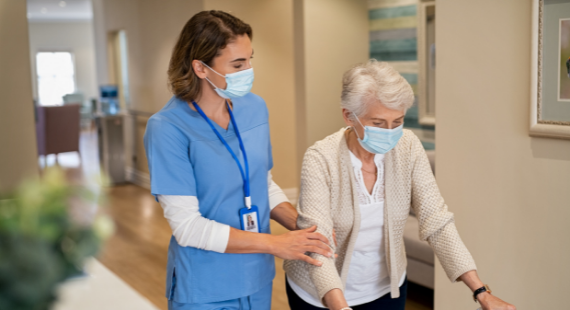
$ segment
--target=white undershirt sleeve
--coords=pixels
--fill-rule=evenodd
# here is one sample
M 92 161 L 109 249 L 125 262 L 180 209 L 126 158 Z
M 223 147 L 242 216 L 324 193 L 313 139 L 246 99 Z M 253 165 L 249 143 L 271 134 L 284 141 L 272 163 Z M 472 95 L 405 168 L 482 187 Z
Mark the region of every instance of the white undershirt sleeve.
M 181 246 L 187 246 L 222 253 L 226 250 L 229 240 L 230 226 L 203 217 L 199 210 L 199 204 L 197 196 L 158 195 L 158 199 L 164 211 L 164 215 L 168 222 L 172 230 L 174 237 Z M 270 208 L 271 210 L 283 202 L 288 202 L 287 197 L 281 189 L 272 179 L 271 171 L 268 172 L 269 195 Z
M 158 199 L 164 211 L 164 215 L 171 227 L 173 234 L 177 241 L 182 246 L 187 246 L 221 253 L 225 252 L 229 240 L 230 226 L 203 217 L 199 211 L 199 203 L 197 197 L 193 196 L 158 195 Z
M 273 181 L 271 171 L 269 171 L 268 174 L 269 201 L 270 205 L 270 209 L 272 210 L 278 205 L 283 202 L 289 202 L 288 198 L 287 197 L 279 186 Z

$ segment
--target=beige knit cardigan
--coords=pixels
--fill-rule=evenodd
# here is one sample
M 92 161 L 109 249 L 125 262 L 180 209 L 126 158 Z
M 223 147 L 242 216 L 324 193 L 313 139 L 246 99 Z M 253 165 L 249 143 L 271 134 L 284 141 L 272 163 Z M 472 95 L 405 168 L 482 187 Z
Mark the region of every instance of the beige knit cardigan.
M 353 169 L 345 136 L 345 128 L 316 143 L 305 152 L 302 168 L 297 225 L 302 229 L 317 225 L 317 231 L 331 240 L 334 228 L 339 246 L 332 246 L 338 258 L 329 258 L 312 252 L 310 256 L 324 263 L 320 268 L 298 260 L 285 260 L 284 265 L 287 277 L 320 301 L 328 291 L 335 289 L 344 289 L 355 242 L 360 228 L 360 211 Z M 476 269 L 474 260 L 462 241 L 455 226 L 453 215 L 448 209 L 440 193 L 425 152 L 419 139 L 409 130 L 404 130 L 404 134 L 395 148 L 384 155 L 385 174 L 384 234 L 386 249 L 386 259 L 391 282 L 391 298 L 399 297 L 399 281 L 405 272 L 407 265 L 403 236 L 406 221 L 412 209 L 419 221 L 419 235 L 422 240 L 426 240 L 434 250 L 450 280 L 454 282 L 465 272 Z

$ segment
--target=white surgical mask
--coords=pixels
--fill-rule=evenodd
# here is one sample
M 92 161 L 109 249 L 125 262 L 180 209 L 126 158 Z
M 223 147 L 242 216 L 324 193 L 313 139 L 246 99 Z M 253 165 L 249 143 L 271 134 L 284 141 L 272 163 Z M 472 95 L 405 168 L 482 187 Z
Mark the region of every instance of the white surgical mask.
M 238 98 L 248 94 L 251 90 L 254 79 L 254 73 L 252 68 L 229 74 L 223 75 L 217 72 L 203 62 L 201 63 L 215 73 L 225 78 L 227 84 L 226 89 L 222 89 L 213 84 L 206 76 L 206 79 L 214 88 L 217 94 L 221 97 L 225 99 Z

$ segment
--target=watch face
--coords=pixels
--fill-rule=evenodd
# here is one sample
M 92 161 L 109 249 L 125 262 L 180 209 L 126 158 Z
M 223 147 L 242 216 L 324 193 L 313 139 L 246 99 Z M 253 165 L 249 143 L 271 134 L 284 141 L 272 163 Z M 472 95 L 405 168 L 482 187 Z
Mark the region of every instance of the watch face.
M 476 303 L 477 301 L 477 296 L 482 293 L 486 292 L 491 293 L 491 290 L 488 285 L 485 284 L 484 286 L 478 289 L 474 292 L 473 298 Z

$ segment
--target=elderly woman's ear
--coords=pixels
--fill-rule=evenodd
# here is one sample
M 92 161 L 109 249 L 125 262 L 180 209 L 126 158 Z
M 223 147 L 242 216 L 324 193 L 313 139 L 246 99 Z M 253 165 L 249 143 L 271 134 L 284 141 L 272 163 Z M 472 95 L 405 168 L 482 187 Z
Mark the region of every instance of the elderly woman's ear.
M 352 127 L 354 126 L 353 120 L 354 114 L 350 111 L 344 108 L 343 107 L 342 112 L 344 121 L 347 126 Z

